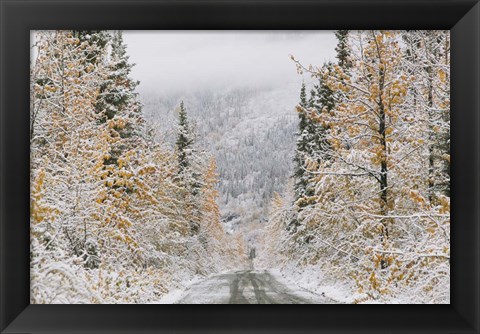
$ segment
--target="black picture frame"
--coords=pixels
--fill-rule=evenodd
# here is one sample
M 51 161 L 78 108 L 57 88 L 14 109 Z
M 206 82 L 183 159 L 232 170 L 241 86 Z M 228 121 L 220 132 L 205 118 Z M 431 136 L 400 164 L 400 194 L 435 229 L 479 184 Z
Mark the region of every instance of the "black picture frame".
M 480 32 L 480 4 L 474 0 L 389 1 L 357 0 L 312 0 L 230 1 L 106 0 L 0 0 L 1 48 L 1 103 L 0 208 L 1 212 L 0 287 L 0 333 L 108 333 L 112 332 L 205 333 L 329 333 L 380 332 L 399 333 L 479 333 L 480 310 L 479 305 L 479 190 Z M 452 210 L 451 217 L 452 226 L 451 305 L 284 305 L 280 306 L 168 305 L 29 305 L 30 280 L 29 271 L 29 48 L 30 30 L 43 29 L 168 29 L 288 30 L 296 29 L 451 29 L 452 52 L 451 59 Z

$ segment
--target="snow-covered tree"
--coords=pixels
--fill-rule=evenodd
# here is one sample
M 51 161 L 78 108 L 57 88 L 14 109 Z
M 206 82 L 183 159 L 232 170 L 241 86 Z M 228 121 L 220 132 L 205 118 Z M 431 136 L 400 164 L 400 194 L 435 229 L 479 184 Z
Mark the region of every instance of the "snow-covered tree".
M 295 167 L 294 173 L 295 183 L 295 188 L 296 200 L 304 197 L 307 192 L 308 179 L 305 174 L 305 155 L 310 153 L 308 147 L 308 146 L 312 139 L 308 137 L 308 120 L 304 112 L 300 112 L 299 115 L 298 131 L 297 136 L 297 145 L 294 159 Z M 300 94 L 300 100 L 299 107 L 302 111 L 307 109 L 308 105 L 306 91 L 305 83 L 302 83 Z
M 450 68 L 449 64 L 450 42 L 450 36 L 444 32 L 431 30 L 433 31 L 412 31 L 402 37 L 406 44 L 405 53 L 405 61 L 406 71 L 415 77 L 415 81 L 410 88 L 412 96 L 411 105 L 416 110 L 425 110 L 420 121 L 424 130 L 429 136 L 425 138 L 428 143 L 428 172 L 429 192 L 428 197 L 429 201 L 434 202 L 438 196 L 450 196 L 450 93 L 449 78 Z
M 312 203 L 312 197 L 314 190 L 311 186 L 311 175 L 308 171 L 308 164 L 313 160 L 317 163 L 328 158 L 328 143 L 326 139 L 326 128 L 312 119 L 323 112 L 329 112 L 332 107 L 333 95 L 329 96 L 331 93 L 321 81 L 310 94 L 310 98 L 307 101 L 305 84 L 302 84 L 299 104 L 297 110 L 299 117 L 299 129 L 297 135 L 297 145 L 294 160 L 295 165 L 294 169 L 295 189 L 295 202 L 298 207 L 301 208 Z
M 92 238 L 92 231 L 98 227 L 93 216 L 95 207 L 88 208 L 91 198 L 98 193 L 99 189 L 91 172 L 95 167 L 95 160 L 99 154 L 97 150 L 101 144 L 96 137 L 95 117 L 93 104 L 98 94 L 97 88 L 103 74 L 101 70 L 95 70 L 95 66 L 89 60 L 92 54 L 101 55 L 101 50 L 85 41 L 81 42 L 68 31 L 42 33 L 39 37 L 39 56 L 35 65 L 37 69 L 32 93 L 36 101 L 33 108 L 37 108 L 37 128 L 32 139 L 32 170 L 44 169 L 45 179 L 49 181 L 50 188 L 45 195 L 54 204 L 64 203 L 57 210 L 62 213 L 56 219 L 62 221 L 62 225 L 52 224 L 51 228 L 54 234 L 64 233 L 68 240 L 69 251 L 85 259 L 85 265 L 90 266 L 96 261 L 95 238 Z
M 196 235 L 199 231 L 201 218 L 201 212 L 199 199 L 200 195 L 200 191 L 203 183 L 202 176 L 203 158 L 201 154 L 195 146 L 195 133 L 193 128 L 188 121 L 186 109 L 182 100 L 179 110 L 179 124 L 176 143 L 175 145 L 178 162 L 178 179 L 179 183 L 184 190 L 185 214 L 189 217 L 191 233 Z
M 104 31 L 36 31 L 37 58 L 32 62 L 31 93 L 31 243 L 32 303 L 111 303 L 155 301 L 172 286 L 196 274 L 206 274 L 222 268 L 242 257 L 238 252 L 240 244 L 232 242 L 221 226 L 216 198 L 216 178 L 214 161 L 207 164 L 206 154 L 193 146 L 193 139 L 176 151 L 157 141 L 144 124 L 135 88 L 138 83 L 129 77 L 131 67 L 120 32 L 114 32 L 112 41 L 104 38 L 111 34 Z M 183 126 L 185 136 L 192 133 L 185 116 Z M 182 165 L 178 152 L 184 153 L 186 165 Z M 192 234 L 192 222 L 198 230 Z
M 349 35 L 350 30 L 338 30 L 334 33 L 337 38 L 338 42 L 335 50 L 337 53 L 336 57 L 337 57 L 339 66 L 346 70 L 353 66 L 352 62 L 350 58 L 350 53 L 351 53 L 348 41 Z
M 326 150 L 327 159 L 318 161 L 316 153 L 307 158 L 308 164 L 305 173 L 310 175 L 308 183 L 314 189 L 313 204 L 302 209 L 297 217 L 301 227 L 293 233 L 278 236 L 276 249 L 281 249 L 287 263 L 296 263 L 303 267 L 316 264 L 330 277 L 353 283 L 362 295 L 356 302 L 371 300 L 383 301 L 398 298 L 415 302 L 448 302 L 450 236 L 449 221 L 450 200 L 447 194 L 448 185 L 442 189 L 441 184 L 449 184 L 448 166 L 449 86 L 448 34 L 444 32 L 349 31 L 346 39 L 340 34 L 340 45 L 348 46 L 348 58 L 354 66 L 334 65 L 318 67 L 305 67 L 296 61 L 299 72 L 307 72 L 324 84 L 334 102 L 322 113 L 309 113 L 308 118 L 324 127 L 329 145 Z M 272 219 L 269 226 L 278 226 L 279 222 Z M 284 209 L 282 217 L 289 217 L 290 213 Z
M 97 112 L 101 114 L 100 121 L 105 122 L 114 118 L 123 118 L 127 124 L 124 127 L 120 133 L 123 138 L 130 137 L 134 134 L 134 128 L 136 123 L 141 123 L 140 107 L 135 90 L 139 82 L 133 80 L 129 77 L 133 64 L 129 63 L 129 57 L 126 52 L 126 47 L 124 43 L 121 31 L 114 31 L 110 46 L 111 50 L 107 60 L 108 74 L 101 86 L 96 105 Z

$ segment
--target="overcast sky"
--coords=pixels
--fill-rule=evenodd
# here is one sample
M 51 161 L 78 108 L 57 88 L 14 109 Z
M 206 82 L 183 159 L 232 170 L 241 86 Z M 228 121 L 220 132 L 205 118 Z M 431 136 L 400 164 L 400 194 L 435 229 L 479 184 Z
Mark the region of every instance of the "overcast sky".
M 229 32 L 199 31 L 124 31 L 124 38 L 131 61 L 137 64 L 132 71 L 132 77 L 141 81 L 139 92 L 160 90 L 164 93 L 175 92 L 186 92 L 207 87 L 215 88 L 229 86 L 273 86 L 284 85 L 303 80 L 296 72 L 295 66 L 289 55 L 293 55 L 303 63 L 319 65 L 328 60 L 334 60 L 336 40 L 332 31 L 310 31 L 306 32 L 292 31 L 233 31 Z

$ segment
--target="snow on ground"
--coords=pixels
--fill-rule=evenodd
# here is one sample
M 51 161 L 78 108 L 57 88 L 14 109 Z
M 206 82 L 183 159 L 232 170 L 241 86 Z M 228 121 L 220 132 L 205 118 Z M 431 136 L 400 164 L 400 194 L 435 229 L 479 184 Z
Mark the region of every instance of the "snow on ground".
M 355 300 L 365 296 L 364 295 L 353 291 L 356 289 L 345 282 L 334 282 L 326 278 L 314 265 L 303 270 L 292 267 L 288 267 L 281 269 L 269 270 L 272 275 L 282 283 L 291 287 L 293 286 L 297 286 L 310 292 L 327 297 L 337 302 L 349 304 L 354 303 Z
M 192 286 L 201 282 L 209 279 L 215 276 L 221 275 L 222 274 L 227 273 L 231 270 L 225 270 L 217 273 L 213 273 L 207 276 L 197 275 L 189 280 L 183 282 L 178 288 L 170 290 L 170 291 L 161 297 L 159 301 L 152 302 L 152 304 L 174 304 L 185 297 L 188 292 Z

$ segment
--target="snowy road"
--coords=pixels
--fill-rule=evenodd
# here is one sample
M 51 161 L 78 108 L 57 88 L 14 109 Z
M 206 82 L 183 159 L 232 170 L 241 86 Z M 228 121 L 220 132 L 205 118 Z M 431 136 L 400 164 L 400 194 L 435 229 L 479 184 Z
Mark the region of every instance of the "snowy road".
M 285 284 L 279 281 L 278 277 L 267 271 L 248 271 L 237 271 L 217 275 L 195 284 L 190 287 L 176 303 L 183 304 L 318 304 L 337 303 L 327 297 L 315 294 L 290 284 Z

